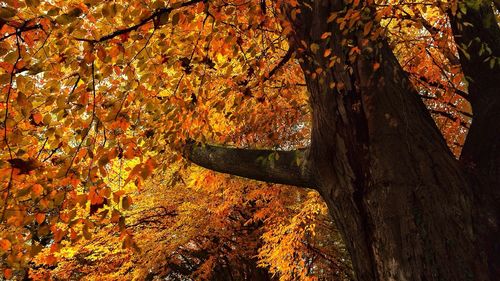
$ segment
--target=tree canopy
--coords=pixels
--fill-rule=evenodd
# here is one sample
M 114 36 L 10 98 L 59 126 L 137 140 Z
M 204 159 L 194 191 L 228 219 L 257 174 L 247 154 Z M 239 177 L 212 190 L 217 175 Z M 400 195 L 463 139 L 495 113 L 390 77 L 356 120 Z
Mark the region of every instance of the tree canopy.
M 145 0 L 139 1 L 51 0 L 2 0 L 0 6 L 0 264 L 4 278 L 138 280 L 160 278 L 192 278 L 196 280 L 356 280 L 357 265 L 352 266 L 346 244 L 342 218 L 334 217 L 316 189 L 318 179 L 308 166 L 316 109 L 311 103 L 312 80 L 336 93 L 348 93 L 355 86 L 353 71 L 377 72 L 386 69 L 383 61 L 371 60 L 367 70 L 355 70 L 356 62 L 383 47 L 391 51 L 436 124 L 454 158 L 460 159 L 471 121 L 479 115 L 473 109 L 477 83 L 498 90 L 498 84 L 491 84 L 491 77 L 500 78 L 499 38 L 480 35 L 497 33 L 500 3 L 496 0 L 433 1 L 417 0 L 343 0 L 340 8 L 328 10 L 324 24 L 335 26 L 319 33 L 304 31 L 312 40 L 300 39 L 301 20 L 309 21 L 307 11 L 318 11 L 315 1 L 275 0 Z M 410 108 L 406 117 L 384 114 L 388 127 L 397 127 L 414 117 Z M 462 162 L 471 169 L 483 165 L 473 153 Z M 189 160 L 215 170 L 253 179 L 249 180 L 202 169 Z M 365 105 L 354 101 L 346 110 L 359 113 Z M 474 41 L 464 41 L 472 28 L 477 28 Z M 498 103 L 491 98 L 491 110 L 498 118 Z M 480 11 L 482 26 L 477 26 L 473 12 Z M 491 175 L 498 175 L 498 166 L 491 164 Z M 488 79 L 484 71 L 494 73 Z M 482 139 L 491 140 L 491 132 Z

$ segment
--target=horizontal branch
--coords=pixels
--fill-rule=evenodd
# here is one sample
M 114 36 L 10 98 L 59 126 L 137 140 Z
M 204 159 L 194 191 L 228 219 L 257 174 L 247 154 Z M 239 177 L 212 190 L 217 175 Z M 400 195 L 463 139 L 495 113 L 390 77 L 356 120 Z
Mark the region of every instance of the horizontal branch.
M 103 42 L 113 38 L 120 35 L 129 33 L 130 32 L 136 30 L 147 23 L 165 14 L 167 14 L 177 9 L 190 6 L 202 2 L 206 0 L 193 0 L 179 4 L 177 4 L 167 8 L 161 8 L 157 10 L 149 16 L 143 19 L 138 23 L 130 27 L 118 30 L 115 31 L 98 39 L 74 38 L 78 41 L 82 41 L 96 43 Z
M 316 185 L 311 175 L 307 159 L 307 149 L 302 149 L 291 151 L 259 150 L 235 148 L 190 143 L 187 144 L 184 152 L 184 156 L 193 162 L 203 167 L 220 172 L 266 182 L 298 186 L 300 187 L 315 188 Z

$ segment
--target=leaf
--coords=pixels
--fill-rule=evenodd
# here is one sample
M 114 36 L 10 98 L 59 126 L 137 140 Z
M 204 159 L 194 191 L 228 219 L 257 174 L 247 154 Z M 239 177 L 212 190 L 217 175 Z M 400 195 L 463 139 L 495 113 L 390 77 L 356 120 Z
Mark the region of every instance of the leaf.
M 26 3 L 28 7 L 35 8 L 39 6 L 40 4 L 40 0 L 26 0 Z
M 319 51 L 320 46 L 318 44 L 314 43 L 313 42 L 310 46 L 311 51 L 315 54 Z
M 40 213 L 36 214 L 35 218 L 38 224 L 42 224 L 44 222 L 46 215 L 43 213 Z
M 0 249 L 2 249 L 4 251 L 9 251 L 11 247 L 11 245 L 12 245 L 10 241 L 6 239 L 0 238 Z
M 1 74 L 0 77 L 0 84 L 6 84 L 10 82 L 11 75 L 9 74 Z
M 32 116 L 33 119 L 36 124 L 41 124 L 41 123 L 43 119 L 42 113 L 41 115 L 38 111 L 36 114 L 35 112 Z
M 179 13 L 175 13 L 172 17 L 172 18 L 171 22 L 173 26 L 177 25 L 179 21 L 180 17 Z
M 43 195 L 42 194 L 44 189 L 43 188 L 40 184 L 34 184 L 32 187 L 32 192 L 37 196 Z
M 9 268 L 5 268 L 7 269 L 4 269 L 4 275 L 5 279 L 10 279 L 13 275 L 13 270 Z
M 92 236 L 92 235 L 89 230 L 87 225 L 84 225 L 83 229 L 82 230 L 83 235 L 86 240 L 90 240 Z
M 111 216 L 111 222 L 114 223 L 118 223 L 120 220 L 121 214 L 118 210 L 114 209 L 113 210 Z
M 126 196 L 122 198 L 122 205 L 123 209 L 128 210 L 130 207 L 132 203 L 132 201 L 130 197 L 128 196 Z
M 374 22 L 370 21 L 368 22 L 364 25 L 363 34 L 365 36 L 369 34 L 372 28 L 373 23 Z
M 331 36 L 331 32 L 326 32 L 321 35 L 321 39 L 324 39 L 322 40 L 326 39 Z
M 166 13 L 162 13 L 159 15 L 158 22 L 158 26 L 160 26 L 164 25 L 168 23 L 169 15 L 171 13 L 167 12 L 164 12 Z
M 67 14 L 63 14 L 55 18 L 55 20 L 58 24 L 63 25 L 65 25 L 71 23 L 75 18 Z
M 337 14 L 336 12 L 332 12 L 328 18 L 327 19 L 327 23 L 331 23 L 332 22 L 336 19 L 337 15 Z
M 0 7 L 0 19 L 7 20 L 13 17 L 17 14 L 17 11 L 15 9 L 8 7 Z

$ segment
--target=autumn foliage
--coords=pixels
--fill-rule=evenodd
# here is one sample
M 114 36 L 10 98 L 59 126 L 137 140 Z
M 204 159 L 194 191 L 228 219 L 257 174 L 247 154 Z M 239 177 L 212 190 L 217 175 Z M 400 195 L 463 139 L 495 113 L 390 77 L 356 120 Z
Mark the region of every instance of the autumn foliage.
M 316 73 L 303 73 L 295 54 L 301 48 L 317 52 L 319 45 L 290 46 L 288 39 L 294 31 L 282 9 L 284 4 L 292 6 L 291 16 L 299 12 L 297 1 L 150 0 L 138 1 L 53 0 L 3 0 L 0 5 L 0 265 L 4 278 L 118 280 L 189 277 L 198 280 L 224 280 L 230 275 L 235 280 L 331 280 L 351 280 L 353 274 L 348 256 L 324 203 L 316 191 L 247 180 L 202 169 L 183 158 L 185 144 L 190 141 L 251 148 L 271 148 L 282 150 L 309 146 L 311 120 L 304 75 L 319 75 L 323 70 L 319 67 Z M 418 91 L 453 152 L 459 156 L 472 116 L 465 81 L 447 17 L 447 9 L 459 9 L 455 1 L 387 1 L 378 1 L 375 21 L 381 26 L 365 24 L 362 33 L 368 37 L 388 37 L 391 48 Z M 346 31 L 355 29 L 362 16 L 361 10 L 353 9 L 340 14 L 332 14 L 328 20 L 344 26 Z M 335 66 L 336 59 L 328 48 L 321 54 Z M 348 55 L 354 59 L 362 51 L 353 45 Z M 322 40 L 337 40 L 325 32 Z M 264 160 L 272 164 L 276 156 L 270 155 Z M 500 64 L 499 58 L 491 58 L 491 65 Z M 346 1 L 356 7 L 360 1 Z

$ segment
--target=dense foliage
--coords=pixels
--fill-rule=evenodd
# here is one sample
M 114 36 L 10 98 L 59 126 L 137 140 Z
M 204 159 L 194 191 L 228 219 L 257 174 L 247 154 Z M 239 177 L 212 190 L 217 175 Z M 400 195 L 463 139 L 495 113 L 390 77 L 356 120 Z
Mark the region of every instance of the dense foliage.
M 2 0 L 0 4 L 0 176 L 1 180 L 0 219 L 0 264 L 4 278 L 45 280 L 52 277 L 65 280 L 81 278 L 115 280 L 166 278 L 222 279 L 276 278 L 282 280 L 311 280 L 336 277 L 340 280 L 352 279 L 351 265 L 325 205 L 315 191 L 246 180 L 201 169 L 181 158 L 187 140 L 251 148 L 289 149 L 309 146 L 310 114 L 303 72 L 288 39 L 295 32 L 281 9 L 282 5 L 298 6 L 297 1 L 151 0 L 139 1 L 51 0 Z M 453 153 L 459 155 L 472 116 L 467 97 L 467 84 L 461 69 L 447 14 L 465 8 L 453 1 L 386 1 L 377 1 L 376 24 L 363 26 L 364 36 L 388 37 L 392 49 L 422 97 Z M 363 16 L 361 10 L 353 9 L 329 17 L 348 32 L 356 29 Z M 322 55 L 335 65 L 336 59 L 328 48 Z M 362 51 L 353 45 L 348 55 L 354 59 Z M 305 43 L 300 48 L 318 51 L 319 46 Z M 488 61 L 492 67 L 500 63 L 500 59 L 492 56 Z M 324 33 L 322 40 L 335 40 L 331 34 Z M 360 0 L 346 0 L 356 8 Z M 319 67 L 316 72 L 304 75 L 319 75 L 323 70 Z M 265 161 L 273 162 L 277 156 L 272 154 Z M 291 16 L 300 11 L 292 7 Z

